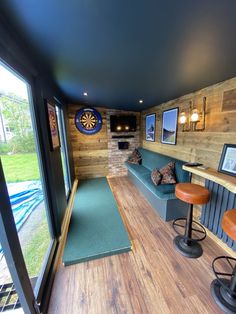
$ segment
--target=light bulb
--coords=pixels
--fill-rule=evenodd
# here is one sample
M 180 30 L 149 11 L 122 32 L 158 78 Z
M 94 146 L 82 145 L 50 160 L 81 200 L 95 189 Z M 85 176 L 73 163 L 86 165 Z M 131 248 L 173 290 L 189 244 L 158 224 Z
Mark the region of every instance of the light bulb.
M 196 122 L 199 121 L 199 114 L 197 109 L 193 109 L 192 112 L 191 116 L 191 120 L 192 122 Z
M 121 130 L 121 126 L 117 126 L 117 130 L 120 131 Z
M 185 124 L 187 120 L 187 118 L 185 112 L 181 112 L 179 120 L 180 125 L 181 124 Z

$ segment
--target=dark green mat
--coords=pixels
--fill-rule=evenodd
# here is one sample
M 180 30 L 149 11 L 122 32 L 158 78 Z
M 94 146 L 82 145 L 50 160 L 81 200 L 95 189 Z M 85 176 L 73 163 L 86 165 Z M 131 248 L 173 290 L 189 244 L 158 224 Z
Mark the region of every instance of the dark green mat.
M 131 243 L 121 217 L 114 198 L 106 178 L 99 178 L 95 179 L 92 179 L 80 181 L 78 189 L 76 193 L 69 230 L 64 251 L 63 260 L 64 265 L 70 265 L 75 263 L 87 261 L 93 259 L 115 254 L 126 252 L 131 250 Z

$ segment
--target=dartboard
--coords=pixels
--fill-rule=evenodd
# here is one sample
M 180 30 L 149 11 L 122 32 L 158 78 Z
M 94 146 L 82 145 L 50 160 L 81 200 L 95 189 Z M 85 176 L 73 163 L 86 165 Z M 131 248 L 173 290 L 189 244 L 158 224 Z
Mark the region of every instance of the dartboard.
M 97 122 L 97 118 L 93 113 L 88 111 L 89 112 L 85 112 L 81 115 L 80 120 L 81 125 L 87 130 L 95 129 L 93 128 L 96 126 Z
M 99 112 L 93 108 L 83 108 L 76 112 L 75 119 L 75 124 L 78 130 L 83 133 L 89 135 L 97 133 L 101 129 L 102 125 L 102 118 Z

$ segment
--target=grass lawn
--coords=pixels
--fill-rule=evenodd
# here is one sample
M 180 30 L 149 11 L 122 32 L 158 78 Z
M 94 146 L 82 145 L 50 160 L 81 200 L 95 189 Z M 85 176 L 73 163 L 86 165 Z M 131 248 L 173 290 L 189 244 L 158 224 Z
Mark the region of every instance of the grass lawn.
M 22 246 L 24 256 L 28 272 L 30 277 L 38 276 L 40 272 L 50 241 L 50 237 L 48 227 L 45 209 L 42 213 L 41 221 L 36 221 L 32 222 L 30 227 L 29 231 L 31 231 L 31 236 L 29 235 L 30 239 L 27 244 Z M 30 229 L 34 227 L 34 230 L 30 230 Z
M 32 180 L 36 180 L 40 179 L 39 170 L 36 153 L 27 153 L 29 154 L 24 154 L 4 155 L 0 155 L 0 157 L 2 161 L 4 172 L 6 180 L 8 183 L 25 181 Z
M 28 272 L 30 277 L 38 276 L 44 260 L 51 238 L 49 233 L 44 202 L 42 203 L 36 208 L 35 208 L 18 233 L 20 240 L 22 249 Z M 40 179 L 37 157 L 36 153 L 29 153 L 27 154 L 1 155 L 0 156 L 3 166 L 5 176 L 8 183 L 36 180 Z

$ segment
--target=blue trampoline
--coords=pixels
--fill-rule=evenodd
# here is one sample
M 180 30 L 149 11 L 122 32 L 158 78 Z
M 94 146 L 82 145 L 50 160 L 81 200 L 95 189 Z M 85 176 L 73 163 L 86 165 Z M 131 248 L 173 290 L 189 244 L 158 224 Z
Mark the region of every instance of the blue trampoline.
M 27 219 L 35 208 L 42 202 L 44 197 L 42 189 L 41 181 L 27 181 L 25 182 L 11 183 L 7 185 L 10 198 L 11 205 L 16 226 L 18 232 L 22 226 Z M 2 249 L 0 244 L 0 253 L 2 253 Z

